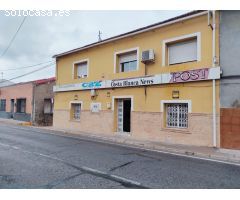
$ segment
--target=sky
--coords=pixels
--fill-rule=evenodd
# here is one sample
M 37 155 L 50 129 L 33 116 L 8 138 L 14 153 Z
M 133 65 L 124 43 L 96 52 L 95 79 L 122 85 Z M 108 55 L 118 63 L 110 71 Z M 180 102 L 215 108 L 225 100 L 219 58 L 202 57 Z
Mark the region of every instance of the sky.
M 38 69 L 48 64 L 44 64 L 32 67 L 26 68 L 27 66 L 31 66 L 36 64 L 54 60 L 52 56 L 59 53 L 83 46 L 90 43 L 97 42 L 99 29 L 102 33 L 101 38 L 104 39 L 123 33 L 145 26 L 168 19 L 187 12 L 189 11 L 169 11 L 163 10 L 165 11 L 69 11 L 69 16 L 54 16 L 50 17 L 46 16 L 33 16 L 35 17 L 28 16 L 7 52 L 0 59 L 0 81 L 2 78 L 2 71 L 3 73 L 3 79 L 9 79 L 14 78 Z M 22 21 L 25 16 L 5 16 L 7 11 L 0 11 L 0 55 L 4 52 L 13 36 L 17 30 Z M 42 70 L 26 76 L 12 80 L 14 82 L 22 82 L 51 77 L 55 76 L 55 66 L 53 65 Z M 17 70 L 10 70 L 10 69 L 20 68 Z

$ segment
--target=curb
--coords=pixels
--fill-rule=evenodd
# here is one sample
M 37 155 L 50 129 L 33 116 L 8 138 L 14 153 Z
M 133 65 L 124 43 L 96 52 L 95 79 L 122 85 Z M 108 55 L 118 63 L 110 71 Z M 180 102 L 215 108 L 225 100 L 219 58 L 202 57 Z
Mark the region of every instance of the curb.
M 78 139 L 82 139 L 79 137 L 84 137 L 85 140 L 86 138 L 90 141 L 107 143 L 131 148 L 135 148 L 145 150 L 158 152 L 162 153 L 166 153 L 174 155 L 187 157 L 211 161 L 228 164 L 232 164 L 240 166 L 240 156 L 228 153 L 224 153 L 224 154 L 219 151 L 222 149 L 217 148 L 215 149 L 216 153 L 221 154 L 223 155 L 218 155 L 202 153 L 197 151 L 191 151 L 184 149 L 178 149 L 167 147 L 166 147 L 159 145 L 155 145 L 147 144 L 150 142 L 139 141 L 131 139 L 131 140 L 124 138 L 109 138 L 105 136 L 100 136 L 92 134 L 82 133 L 84 132 L 78 132 L 56 129 L 48 129 L 41 127 L 34 127 L 42 130 L 58 132 L 59 133 L 54 133 L 52 134 L 59 135 Z
M 196 151 L 187 150 L 183 148 L 183 149 L 167 147 L 159 145 L 155 145 L 149 144 L 151 142 L 147 141 L 140 141 L 131 139 L 121 138 L 123 137 L 116 138 L 86 133 L 80 132 L 75 132 L 70 130 L 66 130 L 49 128 L 33 126 L 29 125 L 25 126 L 20 123 L 11 123 L 6 122 L 7 124 L 11 124 L 13 125 L 38 129 L 45 131 L 44 133 L 49 134 L 57 135 L 61 136 L 74 138 L 77 139 L 81 139 L 81 137 L 86 140 L 90 141 L 106 143 L 114 145 L 118 145 L 124 147 L 134 148 L 139 149 L 156 152 L 163 153 L 172 154 L 170 155 L 182 156 L 192 158 L 205 160 L 217 162 L 221 163 L 237 165 L 240 166 L 240 150 L 239 152 L 239 156 L 233 153 L 221 152 L 223 150 L 216 147 L 215 152 L 219 154 L 220 155 L 218 155 L 203 153 Z M 52 133 L 47 132 L 52 130 Z

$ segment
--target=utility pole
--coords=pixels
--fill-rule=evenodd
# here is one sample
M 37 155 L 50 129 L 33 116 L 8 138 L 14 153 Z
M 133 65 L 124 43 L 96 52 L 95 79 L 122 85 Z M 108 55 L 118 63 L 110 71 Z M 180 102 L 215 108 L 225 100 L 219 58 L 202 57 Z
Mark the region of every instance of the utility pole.
M 100 42 L 102 40 L 101 37 L 102 32 L 99 30 L 98 37 L 98 41 Z

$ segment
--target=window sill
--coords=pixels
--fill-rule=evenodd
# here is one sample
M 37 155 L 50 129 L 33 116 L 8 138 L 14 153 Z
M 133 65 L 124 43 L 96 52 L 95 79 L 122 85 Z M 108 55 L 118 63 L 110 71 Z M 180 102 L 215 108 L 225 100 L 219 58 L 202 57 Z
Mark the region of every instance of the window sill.
M 89 77 L 81 77 L 77 78 L 74 78 L 74 80 L 76 80 L 87 79 Z
M 69 122 L 76 122 L 76 123 L 80 122 L 80 118 L 79 120 L 75 119 L 70 119 Z
M 118 136 L 123 136 L 124 138 L 124 136 L 128 137 L 131 136 L 131 132 L 114 132 L 114 134 L 116 134 Z
M 189 128 L 170 128 L 164 127 L 160 129 L 162 130 L 160 131 L 166 131 L 175 133 L 190 134 L 192 133 L 189 131 Z
M 165 65 L 168 67 L 175 66 L 183 64 L 191 63 L 198 62 L 198 60 L 192 60 L 194 61 L 189 61 L 177 63 L 169 64 Z
M 135 69 L 137 70 L 128 71 L 124 72 L 125 71 L 121 72 L 117 72 L 114 74 L 124 74 L 128 73 L 137 72 L 139 70 Z

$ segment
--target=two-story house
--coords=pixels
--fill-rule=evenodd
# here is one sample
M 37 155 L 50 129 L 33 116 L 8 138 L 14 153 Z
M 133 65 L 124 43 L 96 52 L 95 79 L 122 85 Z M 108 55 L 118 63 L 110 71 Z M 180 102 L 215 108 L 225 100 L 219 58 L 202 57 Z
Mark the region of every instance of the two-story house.
M 57 128 L 95 134 L 112 135 L 117 134 L 127 138 L 131 137 L 141 140 L 146 140 L 170 143 L 203 146 L 219 146 L 219 87 L 220 69 L 218 65 L 219 57 L 219 13 L 212 11 L 194 11 L 189 13 L 155 24 L 113 37 L 66 52 L 54 56 L 56 60 L 56 78 L 53 126 Z

